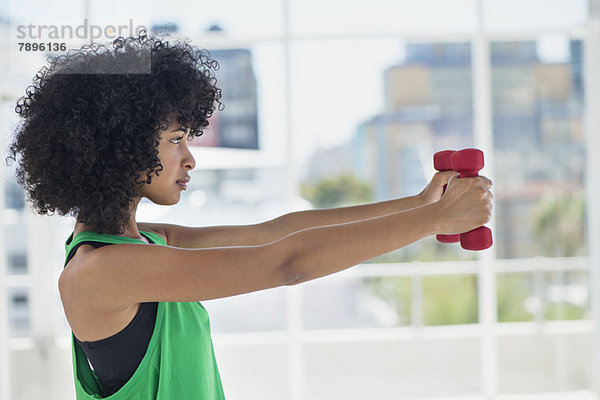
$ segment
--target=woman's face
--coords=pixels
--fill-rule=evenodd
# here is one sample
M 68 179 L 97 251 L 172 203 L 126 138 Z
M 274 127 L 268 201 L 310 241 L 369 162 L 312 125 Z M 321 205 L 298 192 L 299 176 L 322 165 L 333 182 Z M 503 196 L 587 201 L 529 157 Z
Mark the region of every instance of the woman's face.
M 196 164 L 187 144 L 187 140 L 189 129 L 186 129 L 176 122 L 171 122 L 167 130 L 161 131 L 160 136 L 158 150 L 158 156 L 163 168 L 161 171 L 155 171 L 150 184 L 144 184 L 139 190 L 140 195 L 147 198 L 156 204 L 163 205 L 171 205 L 175 204 L 179 201 L 181 191 L 186 189 L 186 184 L 190 178 L 188 171 L 194 169 Z

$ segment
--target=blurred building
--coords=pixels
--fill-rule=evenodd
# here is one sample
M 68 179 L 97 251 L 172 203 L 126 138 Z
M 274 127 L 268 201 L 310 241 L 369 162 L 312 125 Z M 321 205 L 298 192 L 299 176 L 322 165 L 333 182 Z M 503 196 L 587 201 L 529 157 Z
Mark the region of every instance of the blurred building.
M 583 129 L 582 41 L 570 41 L 568 54 L 563 62 L 545 63 L 540 60 L 536 42 L 507 42 L 491 44 L 492 68 L 493 124 L 495 155 L 495 168 L 496 222 L 498 241 L 498 255 L 507 258 L 532 256 L 541 253 L 542 242 L 535 234 L 535 223 L 543 197 L 554 196 L 576 197 L 584 192 L 585 144 Z
M 497 251 L 500 258 L 525 257 L 540 254 L 539 241 L 533 234 L 536 210 L 541 198 L 547 194 L 573 194 L 583 191 L 585 155 L 582 125 L 582 42 L 570 41 L 568 58 L 561 62 L 545 63 L 540 60 L 537 41 L 491 43 L 493 126 L 495 167 L 494 186 L 496 219 Z M 431 154 L 440 150 L 473 147 L 473 116 L 471 50 L 469 43 L 408 44 L 406 61 L 385 71 L 385 108 L 383 112 L 360 124 L 353 139 L 352 148 L 355 174 L 374 183 L 376 200 L 413 195 L 421 191 L 432 168 Z
M 219 49 L 210 51 L 210 56 L 219 63 L 219 68 L 216 72 L 217 85 L 222 91 L 221 101 L 224 105 L 223 111 L 216 110 L 210 120 L 209 128 L 204 136 L 193 140 L 192 145 L 214 146 L 232 148 L 258 149 L 258 115 L 256 79 L 254 73 L 252 63 L 252 55 L 249 49 Z

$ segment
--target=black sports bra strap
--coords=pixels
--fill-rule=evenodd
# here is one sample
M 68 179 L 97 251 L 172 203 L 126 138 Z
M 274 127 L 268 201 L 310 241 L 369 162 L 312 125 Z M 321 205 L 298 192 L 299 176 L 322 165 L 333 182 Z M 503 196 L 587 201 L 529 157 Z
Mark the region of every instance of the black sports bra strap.
M 107 245 L 114 244 L 112 243 L 108 243 L 93 241 L 82 241 L 74 246 L 71 250 L 65 262 L 64 267 L 65 267 L 70 260 L 75 254 L 79 246 L 83 245 L 84 244 L 88 244 L 92 245 L 97 248 Z
M 70 260 L 74 255 L 79 246 L 83 245 L 84 244 L 88 244 L 92 245 L 97 248 L 107 245 L 113 244 L 115 243 L 110 243 L 94 241 L 82 241 L 74 246 L 71 250 L 64 264 L 64 268 Z M 147 239 L 149 243 L 154 244 L 154 240 L 147 235 L 141 232 L 140 233 L 141 235 Z

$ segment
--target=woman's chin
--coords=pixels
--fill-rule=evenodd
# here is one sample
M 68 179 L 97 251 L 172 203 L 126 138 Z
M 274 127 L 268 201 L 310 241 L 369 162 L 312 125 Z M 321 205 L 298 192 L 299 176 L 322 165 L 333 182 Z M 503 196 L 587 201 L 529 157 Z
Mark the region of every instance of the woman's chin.
M 169 206 L 177 204 L 180 200 L 180 193 L 177 193 L 177 194 L 170 198 L 149 198 L 149 200 L 153 202 L 155 204 L 160 205 Z

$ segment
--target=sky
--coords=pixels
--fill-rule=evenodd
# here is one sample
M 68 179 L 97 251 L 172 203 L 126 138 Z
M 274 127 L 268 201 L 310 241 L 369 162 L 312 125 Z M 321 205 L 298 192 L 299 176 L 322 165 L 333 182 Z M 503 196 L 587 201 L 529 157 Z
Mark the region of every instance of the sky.
M 297 163 L 304 166 L 313 150 L 347 142 L 355 132 L 358 124 L 381 112 L 383 108 L 383 70 L 403 61 L 403 35 L 419 34 L 434 35 L 439 41 L 452 34 L 468 34 L 477 28 L 476 0 L 345 0 L 290 0 L 290 33 L 294 38 L 291 48 L 291 97 L 293 142 Z M 156 1 L 143 1 L 88 0 L 90 20 L 87 25 L 146 25 L 170 22 L 178 24 L 183 35 L 191 38 L 202 48 L 201 35 L 211 24 L 220 24 L 225 35 L 265 39 L 252 45 L 253 65 L 258 84 L 260 143 L 264 154 L 274 163 L 283 162 L 286 136 L 285 101 L 285 54 L 282 42 L 275 40 L 284 33 L 282 0 Z M 484 0 L 484 24 L 490 31 L 507 33 L 533 29 L 568 29 L 579 26 L 585 21 L 587 14 L 587 0 Z M 51 3 L 31 0 L 10 0 L 0 5 L 0 13 L 11 15 L 11 40 L 15 42 L 14 28 L 18 24 L 82 26 L 86 2 L 79 0 L 56 0 Z M 547 54 L 560 56 L 561 38 L 550 34 L 544 38 Z M 33 59 L 30 70 L 17 63 L 11 63 L 21 79 L 30 80 L 39 65 L 39 59 Z

